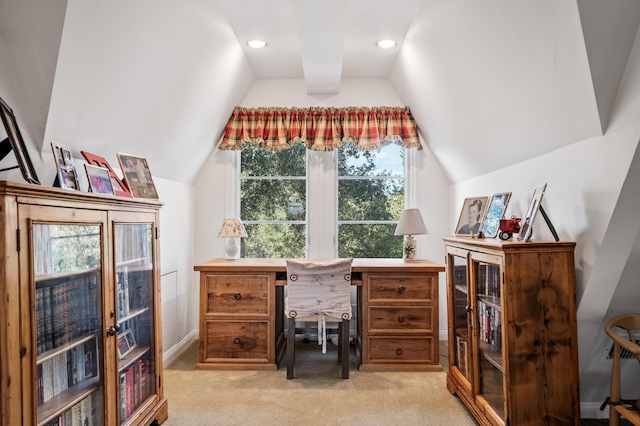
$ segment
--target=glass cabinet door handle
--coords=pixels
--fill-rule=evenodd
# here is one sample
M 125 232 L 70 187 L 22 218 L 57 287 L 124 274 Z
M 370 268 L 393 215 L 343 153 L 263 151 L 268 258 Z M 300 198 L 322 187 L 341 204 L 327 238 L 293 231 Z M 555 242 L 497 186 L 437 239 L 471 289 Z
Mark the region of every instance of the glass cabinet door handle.
M 119 324 L 115 323 L 117 324 L 112 324 L 111 326 L 107 328 L 107 333 L 109 336 L 113 336 L 114 335 L 121 330 Z

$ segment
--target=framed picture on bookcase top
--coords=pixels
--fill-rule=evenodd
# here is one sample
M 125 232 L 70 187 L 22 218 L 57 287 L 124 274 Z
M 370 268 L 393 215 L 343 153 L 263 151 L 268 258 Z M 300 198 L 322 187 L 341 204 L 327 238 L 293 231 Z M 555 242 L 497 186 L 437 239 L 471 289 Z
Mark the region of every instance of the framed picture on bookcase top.
M 52 139 L 51 144 L 54 158 L 56 162 L 57 172 L 56 182 L 54 182 L 54 186 L 58 186 L 65 189 L 75 190 L 79 190 L 79 187 L 76 168 L 71 149 L 67 146 Z
M 113 189 L 113 193 L 117 196 L 132 198 L 132 194 L 131 193 L 124 182 L 119 178 L 115 172 L 104 158 L 97 155 L 85 151 L 81 151 L 81 153 L 89 164 L 100 167 L 106 168 L 109 172 L 111 183 Z
M 531 238 L 532 234 L 532 227 L 538 212 L 540 208 L 541 202 L 546 189 L 547 184 L 545 183 L 535 188 L 528 207 L 527 212 L 522 222 L 520 232 L 517 238 L 520 241 L 527 241 Z
M 88 180 L 89 186 L 90 191 L 96 193 L 113 195 L 113 189 L 108 169 L 101 167 L 95 166 L 88 164 L 84 164 Z
M 141 198 L 154 200 L 158 200 L 158 196 L 147 161 L 144 157 L 121 153 L 118 153 L 117 155 L 124 177 L 126 183 L 134 198 Z
M 456 228 L 455 234 L 459 236 L 469 236 L 472 234 L 477 235 L 482 230 L 489 200 L 488 196 L 484 196 L 480 197 L 470 197 L 465 199 Z
M 486 237 L 496 237 L 499 228 L 500 222 L 504 215 L 511 196 L 511 192 L 505 192 L 501 193 L 496 193 L 491 197 L 483 225 L 483 232 Z

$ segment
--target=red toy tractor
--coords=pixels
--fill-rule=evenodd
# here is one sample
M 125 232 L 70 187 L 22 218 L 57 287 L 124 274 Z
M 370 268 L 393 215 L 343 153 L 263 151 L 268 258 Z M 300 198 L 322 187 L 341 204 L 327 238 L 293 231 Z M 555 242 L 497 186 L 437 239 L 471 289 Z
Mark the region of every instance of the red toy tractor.
M 501 219 L 499 226 L 499 233 L 498 235 L 501 240 L 507 240 L 511 239 L 513 234 L 519 233 L 521 228 L 520 225 L 521 218 L 517 218 L 513 216 L 509 219 Z

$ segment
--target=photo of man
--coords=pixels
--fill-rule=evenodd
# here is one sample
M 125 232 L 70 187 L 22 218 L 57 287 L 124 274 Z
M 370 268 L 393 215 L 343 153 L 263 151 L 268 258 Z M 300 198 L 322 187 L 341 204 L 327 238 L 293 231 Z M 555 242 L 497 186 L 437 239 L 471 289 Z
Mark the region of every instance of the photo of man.
M 482 228 L 483 219 L 488 200 L 488 197 L 477 197 L 473 198 L 466 198 L 462 210 L 456 229 L 456 235 L 471 235 L 472 232 L 475 235 L 479 233 Z

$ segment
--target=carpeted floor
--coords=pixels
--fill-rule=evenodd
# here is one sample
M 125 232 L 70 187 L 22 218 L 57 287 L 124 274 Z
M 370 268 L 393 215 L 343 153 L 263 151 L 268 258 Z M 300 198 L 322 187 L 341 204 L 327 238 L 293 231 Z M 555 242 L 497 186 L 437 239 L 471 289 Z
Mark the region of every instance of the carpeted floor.
M 282 363 L 277 371 L 219 371 L 195 370 L 199 341 L 195 341 L 173 362 L 164 369 L 164 390 L 169 406 L 169 418 L 164 426 L 265 425 L 371 425 L 440 425 L 473 426 L 478 425 L 459 400 L 447 391 L 445 372 L 359 372 L 356 367 L 355 356 L 352 351 L 350 377 L 346 381 L 339 378 L 339 368 L 335 362 L 336 348 L 330 344 L 326 356 L 321 354 L 316 343 L 296 343 L 297 360 L 296 379 L 286 380 L 286 364 Z M 582 419 L 581 426 L 608 426 L 608 420 Z M 441 349 L 441 364 L 447 366 L 446 347 Z M 620 426 L 631 425 L 624 419 Z

